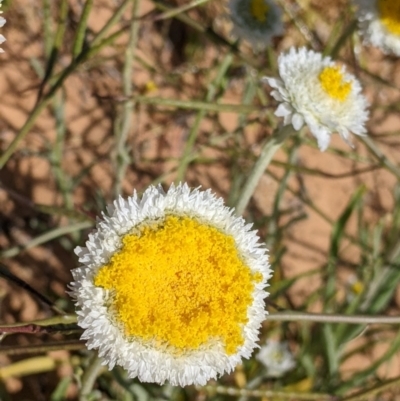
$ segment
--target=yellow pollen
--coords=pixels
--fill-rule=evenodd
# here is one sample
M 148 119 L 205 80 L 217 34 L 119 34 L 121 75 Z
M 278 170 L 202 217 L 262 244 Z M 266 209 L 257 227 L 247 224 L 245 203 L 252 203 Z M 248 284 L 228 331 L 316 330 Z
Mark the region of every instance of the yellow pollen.
M 364 288 L 363 282 L 357 281 L 351 285 L 351 290 L 357 295 L 361 294 L 363 292 Z
M 340 101 L 344 101 L 347 97 L 351 89 L 351 82 L 345 82 L 342 74 L 339 67 L 334 66 L 332 67 L 325 67 L 319 75 L 319 80 L 322 87 L 328 95 L 332 98 Z
M 271 353 L 271 359 L 276 362 L 279 363 L 283 361 L 284 357 L 284 356 L 283 352 L 279 350 L 275 350 L 275 351 Z
M 378 0 L 378 8 L 380 16 L 380 20 L 389 32 L 395 35 L 400 35 L 400 0 Z
M 267 4 L 266 4 L 264 0 L 251 0 L 250 5 L 250 11 L 253 17 L 257 20 L 262 23 L 266 21 L 269 8 Z
M 113 295 L 109 309 L 123 326 L 127 337 L 141 340 L 162 346 L 171 346 L 178 352 L 197 349 L 216 340 L 223 343 L 228 354 L 233 354 L 244 342 L 242 328 L 248 320 L 247 311 L 252 302 L 252 295 L 255 283 L 262 280 L 261 273 L 253 273 L 243 261 L 238 253 L 234 238 L 209 225 L 203 224 L 194 219 L 169 215 L 163 221 L 150 223 L 140 228 L 134 233 L 125 235 L 122 248 L 111 257 L 110 262 L 100 269 L 94 281 L 95 285 L 110 290 Z

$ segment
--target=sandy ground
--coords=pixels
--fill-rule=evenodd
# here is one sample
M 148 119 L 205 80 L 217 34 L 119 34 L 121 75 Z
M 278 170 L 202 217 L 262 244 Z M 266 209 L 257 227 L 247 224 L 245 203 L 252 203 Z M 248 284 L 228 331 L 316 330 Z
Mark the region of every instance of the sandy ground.
M 114 150 L 113 126 L 119 105 L 111 100 L 121 94 L 121 57 L 126 39 L 122 38 L 115 47 L 106 49 L 96 61 L 80 69 L 65 82 L 63 93 L 65 99 L 66 142 L 62 152 L 62 168 L 68 177 L 77 177 L 84 168 L 89 172 L 71 194 L 75 208 L 97 214 L 103 206 L 99 198 L 109 202 L 113 196 L 114 171 L 112 157 Z M 0 171 L 0 250 L 27 243 L 41 231 L 66 224 L 66 218 L 52 217 L 38 211 L 33 204 L 62 205 L 62 199 L 56 183 L 50 155 L 56 144 L 56 128 L 51 109 L 46 109 L 4 169 Z M 41 28 L 42 11 L 39 1 L 13 0 L 12 8 L 7 13 L 7 25 L 2 31 L 7 38 L 1 58 L 0 90 L 0 149 L 6 149 L 34 106 L 40 81 L 36 68 L 44 62 Z M 290 177 L 289 186 L 309 199 L 333 221 L 340 216 L 354 191 L 362 184 L 366 185 L 365 212 L 372 229 L 378 220 L 390 214 L 394 203 L 393 192 L 396 181 L 391 174 L 380 168 L 367 172 L 357 173 L 372 163 L 353 162 L 330 151 L 323 154 L 317 150 L 311 136 L 307 136 L 309 144 L 302 145 L 296 157 L 297 166 L 322 171 L 326 176 L 297 173 Z M 155 69 L 151 72 L 136 61 L 132 74 L 132 83 L 136 91 L 146 94 L 151 81 L 158 87 L 151 94 L 164 97 L 202 98 L 199 89 L 207 77 L 204 73 L 220 57 L 213 48 L 207 48 L 202 56 L 188 62 L 181 53 L 178 41 L 171 38 L 187 34 L 181 25 L 144 21 L 141 25 L 137 55 Z M 133 122 L 127 142 L 134 160 L 128 166 L 122 188 L 123 194 L 130 194 L 134 188 L 142 189 L 163 174 L 165 184 L 175 180 L 174 168 L 182 155 L 188 132 L 194 120 L 194 113 L 180 110 L 167 112 L 143 105 L 137 105 L 132 116 Z M 281 262 L 284 275 L 289 277 L 323 266 L 327 261 L 332 226 L 292 194 L 286 193 L 280 208 L 290 210 L 290 218 L 305 213 L 308 217 L 293 225 L 284 238 L 287 250 Z M 78 238 L 69 236 L 63 248 L 57 240 L 31 249 L 3 261 L 13 272 L 45 293 L 54 297 L 64 296 L 66 285 L 71 280 L 70 269 L 76 266 L 76 257 L 68 250 Z M 202 157 L 217 159 L 211 166 L 196 166 L 190 169 L 187 176 L 191 185 L 209 187 L 220 195 L 227 196 L 231 182 L 230 165 L 232 158 L 226 154 L 229 144 L 220 134 L 234 130 L 238 116 L 223 112 L 218 118 L 219 132 L 215 121 L 206 118 L 201 126 L 198 149 L 213 137 L 218 149 L 202 146 Z M 4 322 L 24 321 L 48 316 L 49 312 L 35 302 L 22 290 L 1 280 L 1 317 Z M 386 134 L 400 130 L 399 112 L 387 110 L 373 113 L 369 126 L 380 149 L 396 164 L 399 159 L 400 139 Z M 400 88 L 400 62 L 391 57 L 385 57 L 377 50 L 369 49 L 365 54 L 369 69 Z M 270 174 L 264 174 L 251 203 L 251 209 L 255 215 L 270 215 L 278 183 Z M 343 259 L 338 266 L 338 296 L 343 298 L 347 279 L 360 262 L 359 250 L 347 243 L 342 253 Z M 243 144 L 256 154 L 260 151 L 262 140 L 272 133 L 264 118 L 261 124 L 245 127 Z M 304 298 L 318 289 L 321 283 L 317 276 L 298 281 L 289 294 L 294 306 L 301 305 Z M 382 105 L 400 101 L 400 91 L 374 82 L 366 93 L 371 103 L 378 99 Z M 357 354 L 342 367 L 347 373 L 369 363 L 383 353 L 390 343 L 383 343 L 372 349 L 370 354 Z M 97 32 L 113 10 L 112 2 L 98 1 L 89 23 L 92 32 Z M 326 2 L 323 19 L 314 21 L 316 34 L 325 39 L 327 27 L 339 14 L 336 2 Z M 225 102 L 239 102 L 242 90 L 241 77 L 231 82 L 224 98 Z M 383 379 L 400 375 L 400 355 L 376 373 Z M 38 342 L 35 338 L 23 336 L 6 339 L 5 344 L 24 344 Z M 372 161 L 361 141 L 354 137 L 354 152 Z M 332 141 L 332 147 L 348 153 L 348 146 L 336 135 Z M 290 36 L 276 44 L 281 50 L 300 40 Z M 14 378 L 6 383 L 10 391 L 19 391 L 23 383 Z M 59 63 L 65 66 L 69 61 L 67 43 L 60 54 Z M 210 4 L 200 14 L 192 13 L 195 19 L 215 12 L 215 5 Z M 139 14 L 143 15 L 152 9 L 151 1 L 143 0 Z M 214 26 L 226 34 L 225 20 L 216 17 Z M 284 169 L 274 164 L 269 170 L 280 178 Z M 356 219 L 352 219 L 347 233 L 357 235 Z M 40 384 L 29 381 L 28 386 L 31 391 L 40 393 Z M 78 2 L 72 6 L 70 25 L 79 9 Z M 248 168 L 248 162 L 240 155 L 236 162 Z M 392 309 L 399 311 L 400 289 Z M 356 70 L 366 84 L 373 80 Z M 281 151 L 275 160 L 285 161 L 286 155 Z M 175 85 L 164 79 L 164 70 L 170 79 L 175 79 Z M 358 346 L 361 340 L 357 339 L 349 348 Z M 71 38 L 72 32 L 67 31 L 66 44 Z M 320 8 L 314 5 L 313 12 L 317 16 Z M 170 38 L 164 41 L 166 31 Z M 312 309 L 318 311 L 318 303 Z

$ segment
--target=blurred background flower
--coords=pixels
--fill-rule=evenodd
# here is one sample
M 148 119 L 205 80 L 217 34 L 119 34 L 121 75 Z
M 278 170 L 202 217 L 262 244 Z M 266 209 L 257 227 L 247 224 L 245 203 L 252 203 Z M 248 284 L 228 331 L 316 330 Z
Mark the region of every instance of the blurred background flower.
M 234 35 L 249 42 L 257 49 L 262 49 L 269 45 L 273 37 L 283 35 L 284 29 L 281 10 L 277 4 L 271 0 L 230 0 L 229 5 L 231 18 L 234 25 L 232 31 Z
M 400 57 L 400 0 L 354 0 L 358 6 L 357 13 L 360 30 L 365 42 L 379 48 L 385 53 L 393 53 Z
M 265 344 L 261 348 L 256 356 L 257 360 L 263 364 L 266 369 L 266 376 L 273 378 L 279 378 L 285 375 L 289 371 L 293 369 L 296 365 L 296 362 L 286 342 L 281 342 L 272 339 L 268 339 Z

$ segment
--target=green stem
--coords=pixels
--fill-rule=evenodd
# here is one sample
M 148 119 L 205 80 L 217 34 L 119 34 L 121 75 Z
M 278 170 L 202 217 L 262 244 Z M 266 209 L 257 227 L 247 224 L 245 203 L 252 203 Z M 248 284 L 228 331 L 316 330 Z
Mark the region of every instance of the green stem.
M 91 45 L 91 47 L 84 52 L 80 53 L 78 57 L 72 60 L 71 64 L 58 75 L 50 80 L 51 82 L 56 81 L 52 85 L 48 93 L 34 107 L 25 123 L 21 128 L 9 146 L 0 157 L 0 169 L 2 169 L 9 159 L 19 144 L 29 132 L 33 126 L 36 120 L 41 113 L 48 105 L 57 91 L 63 84 L 66 78 L 83 62 L 101 50 L 105 46 L 112 42 L 124 32 L 123 28 L 99 43 L 97 43 L 102 37 L 103 30 L 96 36 Z M 111 22 L 115 23 L 118 12 L 109 20 L 104 28 L 105 32 L 110 28 Z M 122 9 L 124 10 L 123 6 L 129 4 L 130 0 L 126 0 L 118 11 Z
M 50 56 L 51 51 L 53 44 L 52 46 L 53 40 L 53 36 L 51 20 L 51 11 L 50 0 L 43 0 L 43 13 L 44 35 L 44 46 L 46 58 L 47 60 Z
M 198 6 L 206 3 L 211 0 L 195 0 L 190 3 L 164 12 L 160 15 L 155 18 L 155 20 L 162 20 L 166 19 L 173 18 L 180 14 L 190 10 L 191 9 L 198 7 Z
M 82 14 L 78 24 L 77 31 L 75 38 L 75 40 L 73 46 L 73 57 L 75 58 L 81 53 L 84 40 L 86 31 L 87 23 L 88 18 L 93 4 L 93 0 L 87 0 L 82 11 Z
M 378 385 L 370 389 L 361 391 L 357 393 L 341 399 L 341 401 L 361 401 L 371 399 L 371 397 L 379 393 L 386 391 L 391 388 L 400 386 L 400 377 L 399 377 L 392 379 Z
M 0 277 L 2 277 L 18 286 L 36 298 L 40 301 L 45 304 L 57 314 L 64 315 L 65 313 L 61 310 L 47 297 L 43 294 L 38 291 L 26 282 L 17 276 L 12 273 L 8 268 L 8 267 L 0 262 Z
M 84 342 L 77 340 L 71 341 L 49 342 L 45 344 L 27 345 L 18 345 L 18 348 L 14 345 L 10 346 L 0 346 L 0 355 L 9 355 L 7 356 L 24 355 L 37 354 L 60 350 L 73 351 L 82 349 L 86 347 Z
M 359 137 L 358 137 L 360 141 L 364 143 L 367 147 L 373 154 L 378 161 L 390 171 L 395 175 L 397 179 L 400 179 L 400 169 L 388 159 L 386 155 L 379 149 L 370 137 L 366 136 L 361 136 Z
M 2 328 L 22 327 L 29 324 L 43 327 L 47 326 L 58 325 L 68 325 L 73 324 L 77 322 L 77 315 L 73 314 L 65 314 L 60 316 L 54 316 L 49 318 L 37 320 L 33 320 L 28 322 L 24 322 L 8 324 L 0 324 L 0 332 Z
M 89 401 L 89 396 L 92 390 L 96 380 L 100 372 L 103 367 L 101 364 L 101 360 L 98 356 L 96 352 L 94 352 L 92 357 L 86 370 L 82 378 L 82 383 L 80 393 L 79 401 Z
M 20 252 L 42 244 L 66 234 L 92 227 L 94 223 L 90 222 L 82 222 L 73 225 L 61 227 L 49 231 L 35 238 L 23 245 L 10 248 L 0 253 L 0 258 L 10 258 L 15 256 L 19 254 Z
M 299 321 L 323 323 L 335 323 L 358 324 L 389 324 L 396 325 L 400 324 L 400 316 L 388 316 L 352 315 L 330 314 L 307 313 L 299 312 L 286 311 L 284 312 L 280 312 L 268 315 L 266 321 Z
M 104 26 L 97 34 L 93 40 L 91 44 L 91 46 L 98 45 L 103 39 L 109 30 L 119 21 L 123 14 L 126 9 L 129 5 L 132 0 L 125 0 L 112 16 L 107 22 Z
M 221 104 L 187 100 L 172 99 L 155 97 L 135 96 L 134 99 L 136 102 L 146 104 L 153 104 L 161 106 L 165 106 L 174 108 L 178 108 L 196 110 L 201 110 L 213 112 L 222 112 L 245 113 L 259 112 L 263 110 L 259 106 L 235 104 Z
M 206 114 L 206 110 L 201 110 L 197 115 L 194 123 L 190 131 L 183 154 L 181 161 L 178 168 L 177 175 L 177 182 L 183 181 L 185 176 L 188 166 L 192 160 L 191 154 L 197 138 L 201 122 Z M 209 86 L 205 101 L 209 105 L 214 99 L 216 95 L 217 91 L 221 84 L 222 80 L 233 61 L 233 56 L 229 53 L 224 59 L 220 66 L 216 77 L 213 82 Z
M 37 118 L 46 107 L 50 103 L 51 99 L 50 97 L 46 97 L 39 103 L 33 109 L 25 123 L 19 131 L 16 136 L 8 147 L 0 157 L 0 169 L 2 169 L 8 160 L 11 156 L 18 145 L 26 136 L 33 126 Z
M 221 386 L 215 386 L 209 385 L 204 387 L 200 387 L 199 389 L 204 390 L 211 394 L 220 394 L 234 396 L 241 396 L 263 398 L 268 397 L 274 397 L 284 399 L 295 400 L 312 400 L 325 401 L 334 400 L 334 396 L 329 395 L 325 394 L 311 393 L 289 392 L 269 390 L 249 389 L 243 389 L 231 387 Z
M 268 140 L 265 144 L 258 159 L 251 170 L 240 197 L 237 202 L 235 207 L 237 215 L 241 215 L 245 209 L 258 184 L 259 181 L 272 159 L 277 150 L 279 149 L 286 138 L 294 132 L 292 125 L 286 125 L 275 131 L 271 139 Z
M 116 175 L 114 187 L 114 192 L 115 196 L 119 195 L 121 191 L 122 182 L 125 175 L 126 168 L 130 161 L 128 152 L 126 148 L 126 142 L 131 126 L 134 103 L 131 98 L 132 96 L 132 76 L 133 60 L 135 55 L 136 45 L 138 38 L 138 34 L 139 22 L 137 18 L 139 9 L 140 0 L 133 0 L 130 30 L 128 45 L 125 52 L 125 61 L 122 74 L 123 78 L 123 94 L 128 99 L 124 104 L 120 115 L 116 122 L 116 143 L 115 166 Z

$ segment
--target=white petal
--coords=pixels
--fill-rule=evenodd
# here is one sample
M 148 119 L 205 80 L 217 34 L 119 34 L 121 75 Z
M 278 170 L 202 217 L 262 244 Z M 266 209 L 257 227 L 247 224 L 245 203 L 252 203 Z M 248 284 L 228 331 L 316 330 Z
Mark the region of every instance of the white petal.
M 281 103 L 276 110 L 274 114 L 279 117 L 284 117 L 292 114 L 293 111 L 291 107 L 288 103 Z
M 328 131 L 324 129 L 320 128 L 319 129 L 313 130 L 312 133 L 316 138 L 318 143 L 318 148 L 319 146 L 320 151 L 324 151 L 328 148 L 330 141 L 330 135 Z
M 296 113 L 295 113 L 292 118 L 292 124 L 295 130 L 297 131 L 301 129 L 304 124 L 304 120 L 302 116 L 300 114 Z

